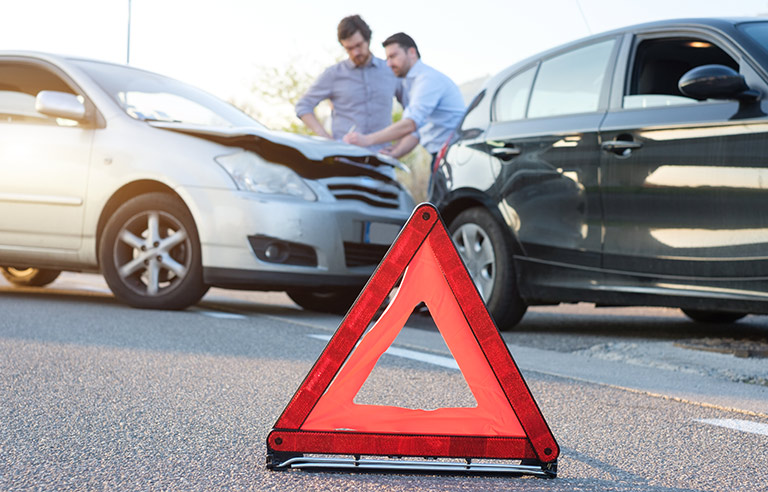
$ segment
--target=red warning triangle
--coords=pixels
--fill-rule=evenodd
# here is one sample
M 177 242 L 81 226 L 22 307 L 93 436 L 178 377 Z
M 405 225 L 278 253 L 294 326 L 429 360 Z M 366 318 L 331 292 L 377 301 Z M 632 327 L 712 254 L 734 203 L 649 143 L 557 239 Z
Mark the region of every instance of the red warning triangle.
M 322 454 L 513 459 L 537 460 L 542 463 L 554 463 L 560 449 L 492 320 L 435 208 L 429 204 L 422 204 L 415 211 L 268 436 L 268 454 L 271 458 L 295 456 L 305 453 Z M 477 402 L 477 407 L 443 408 L 424 410 L 378 405 L 361 405 L 353 401 L 381 356 L 395 340 L 415 306 L 421 302 L 425 303 Z M 402 281 L 395 297 L 371 329 L 366 332 L 378 309 L 401 277 Z

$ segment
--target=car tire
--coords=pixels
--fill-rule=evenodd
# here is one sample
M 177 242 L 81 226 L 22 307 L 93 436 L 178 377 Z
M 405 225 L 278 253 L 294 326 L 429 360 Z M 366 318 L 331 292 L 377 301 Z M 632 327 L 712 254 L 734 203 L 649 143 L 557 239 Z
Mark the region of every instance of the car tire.
M 3 277 L 11 283 L 18 286 L 41 287 L 49 284 L 58 278 L 61 272 L 60 270 L 46 269 L 40 269 L 32 267 L 19 268 L 17 267 L 0 267 Z
M 514 268 L 512 250 L 508 237 L 502 228 L 486 209 L 479 207 L 474 207 L 461 212 L 451 223 L 449 229 L 453 240 L 477 288 L 498 328 L 503 331 L 512 329 L 522 318 L 528 307 L 519 295 Z
M 683 313 L 691 319 L 697 322 L 708 323 L 732 323 L 746 316 L 747 313 L 730 312 L 687 309 L 681 309 Z
M 164 193 L 148 193 L 130 199 L 111 216 L 105 227 L 100 246 L 101 269 L 107 283 L 116 297 L 123 302 L 137 308 L 178 310 L 194 304 L 209 290 L 202 280 L 201 249 L 194 220 L 186 207 L 179 199 Z
M 290 289 L 285 292 L 293 301 L 304 309 L 314 311 L 335 314 L 345 314 L 356 300 L 361 290 L 360 288 L 339 288 L 335 289 L 318 290 L 306 289 Z

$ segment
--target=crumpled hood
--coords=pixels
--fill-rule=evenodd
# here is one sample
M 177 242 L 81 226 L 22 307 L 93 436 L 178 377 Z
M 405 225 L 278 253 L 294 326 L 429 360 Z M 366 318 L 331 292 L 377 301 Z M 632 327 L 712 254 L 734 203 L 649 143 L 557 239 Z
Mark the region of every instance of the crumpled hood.
M 291 158 L 291 149 L 301 154 L 306 160 L 326 163 L 343 162 L 367 165 L 366 167 L 387 166 L 402 169 L 409 173 L 409 169 L 393 157 L 371 151 L 365 148 L 325 138 L 296 134 L 257 127 L 229 127 L 207 126 L 172 122 L 146 121 L 152 127 L 175 131 L 214 141 L 226 145 L 237 146 L 256 151 L 269 160 L 290 166 L 301 174 L 305 174 L 295 167 L 297 163 L 295 158 Z

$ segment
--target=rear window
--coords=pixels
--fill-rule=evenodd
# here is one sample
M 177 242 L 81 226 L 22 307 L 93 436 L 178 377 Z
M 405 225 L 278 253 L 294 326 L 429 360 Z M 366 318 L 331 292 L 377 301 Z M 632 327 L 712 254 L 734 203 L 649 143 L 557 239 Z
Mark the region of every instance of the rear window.
M 497 93 L 494 109 L 495 111 L 495 119 L 498 121 L 507 121 L 525 118 L 528 101 L 533 80 L 536 73 L 536 67 L 533 67 L 507 80 L 500 88 Z

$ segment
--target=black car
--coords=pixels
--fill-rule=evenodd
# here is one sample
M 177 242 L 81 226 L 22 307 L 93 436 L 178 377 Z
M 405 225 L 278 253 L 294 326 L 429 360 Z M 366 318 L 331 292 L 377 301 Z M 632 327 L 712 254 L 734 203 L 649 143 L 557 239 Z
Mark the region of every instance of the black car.
M 491 78 L 471 104 L 451 144 L 440 154 L 429 198 L 439 208 L 499 328 L 512 328 L 530 305 L 585 301 L 601 306 L 644 305 L 678 307 L 696 321 L 732 322 L 750 313 L 768 313 L 768 18 L 675 20 L 643 24 L 592 36 L 526 59 Z

